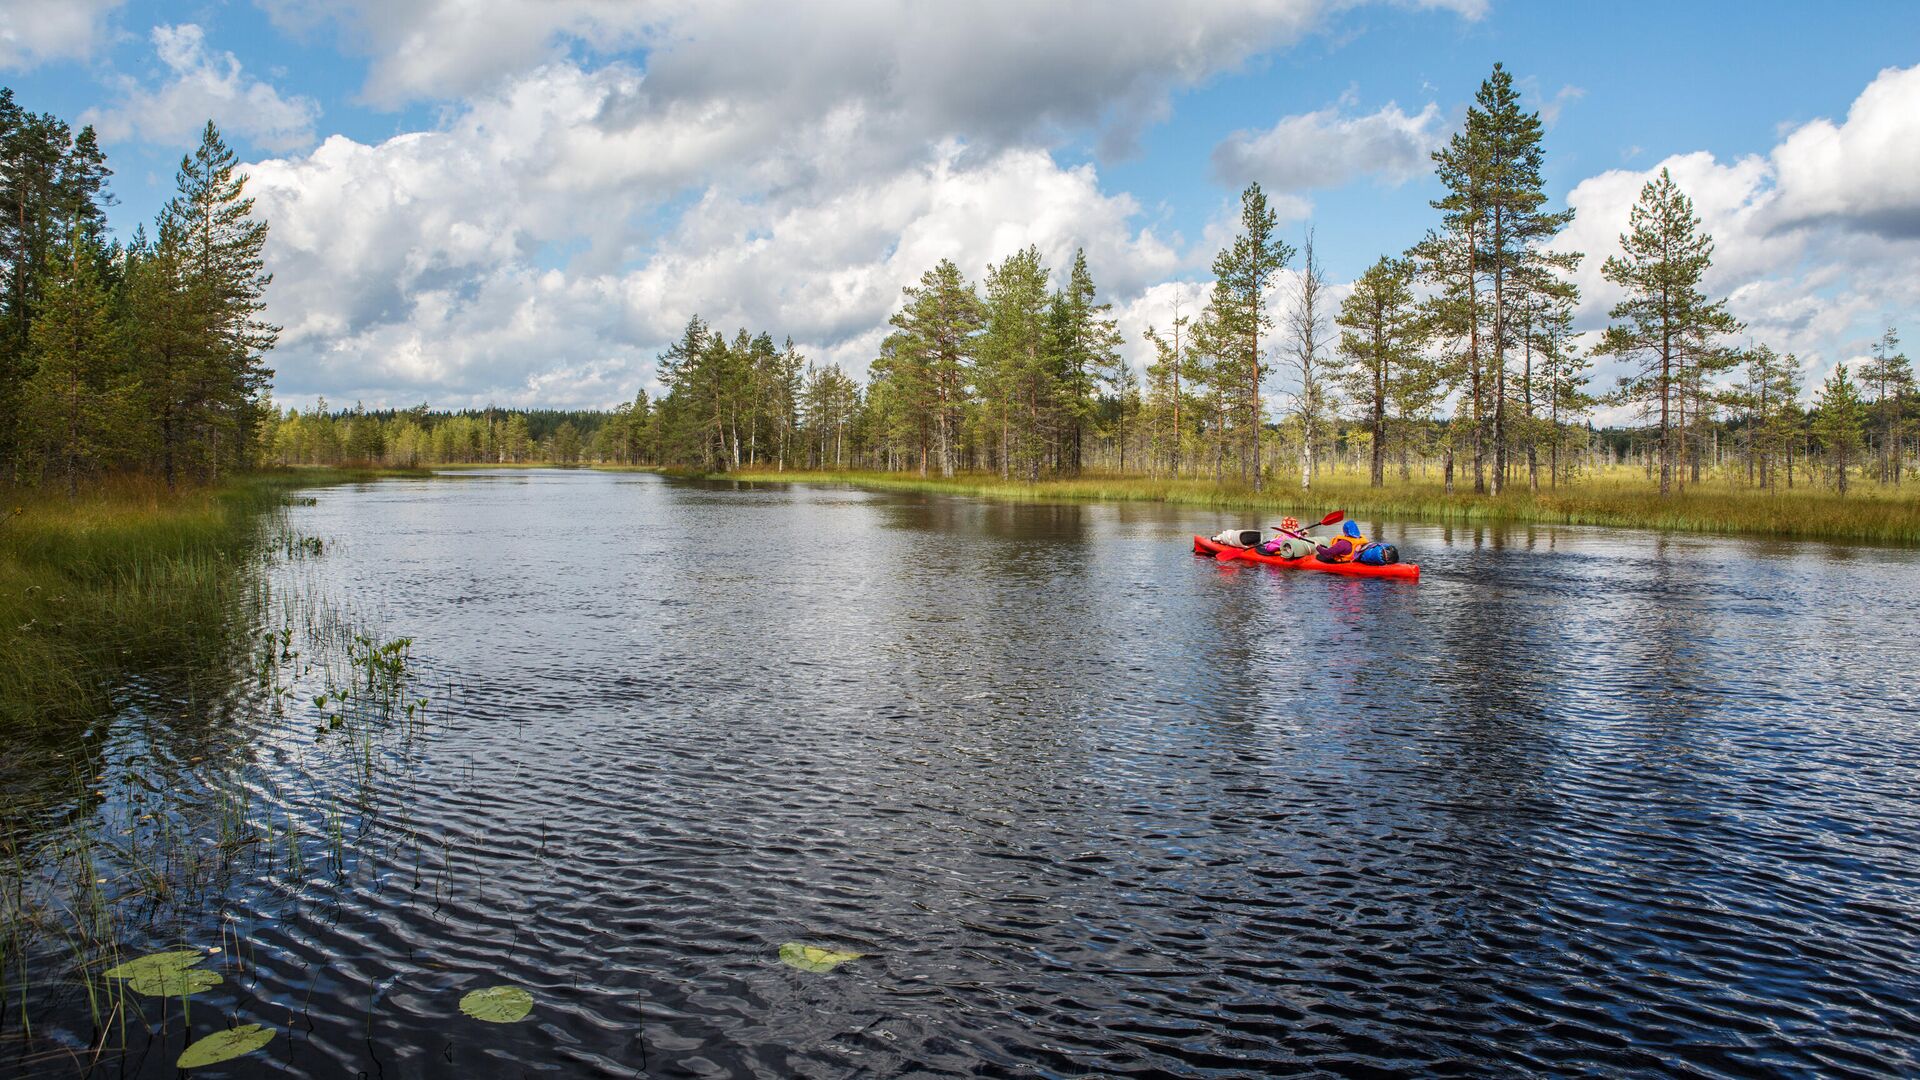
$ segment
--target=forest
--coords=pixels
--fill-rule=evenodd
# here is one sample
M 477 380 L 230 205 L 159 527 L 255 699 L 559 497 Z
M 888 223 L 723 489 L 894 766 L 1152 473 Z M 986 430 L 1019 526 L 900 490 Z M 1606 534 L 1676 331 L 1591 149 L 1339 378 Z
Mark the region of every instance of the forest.
M 863 381 L 763 331 L 726 332 L 695 315 L 657 360 L 655 389 L 609 411 L 392 409 L 274 408 L 265 359 L 279 331 L 264 319 L 266 221 L 256 220 L 234 157 L 210 122 L 155 223 L 123 243 L 105 235 L 108 168 L 93 131 L 24 110 L 0 90 L 4 217 L 0 234 L 0 473 L 10 485 L 78 490 L 91 480 L 125 472 L 200 483 L 254 465 L 619 464 L 674 466 L 705 472 L 856 468 L 946 477 L 969 472 L 1028 482 L 1094 473 L 1200 480 L 1258 491 L 1277 483 L 1308 490 L 1331 472 L 1363 473 L 1370 485 L 1434 479 L 1447 495 L 1558 488 L 1606 466 L 1633 465 L 1664 495 L 1716 478 L 1760 491 L 1818 484 L 1842 493 L 1864 480 L 1897 486 L 1914 458 L 1917 396 L 1911 367 L 1890 327 L 1857 372 L 1842 364 L 1818 387 L 1807 387 L 1801 360 L 1756 341 L 1703 284 L 1715 249 L 1688 197 L 1664 170 L 1644 187 L 1617 251 L 1601 254 L 1603 276 L 1623 292 L 1603 333 L 1584 352 L 1574 328 L 1574 270 L 1586 256 L 1551 246 L 1572 212 L 1552 209 L 1542 186 L 1543 126 L 1498 64 L 1433 164 L 1442 190 L 1432 228 L 1403 251 L 1383 255 L 1345 290 L 1325 277 L 1312 230 L 1290 243 L 1257 182 L 1241 193 L 1237 235 L 1213 258 L 1211 291 L 1198 311 L 1171 310 L 1144 334 L 1152 359 L 1137 372 L 1083 250 L 1056 268 L 1033 245 L 1007 255 L 976 279 L 945 258 L 907 286 Z M 1626 407 L 1637 420 L 1629 430 L 1593 431 L 1596 410 Z M 1593 365 L 1608 357 L 1628 373 L 1611 386 L 1594 385 Z
M 115 473 L 151 473 L 171 488 L 182 482 L 204 483 L 258 463 L 271 371 L 263 362 L 279 331 L 261 317 L 268 276 L 261 260 L 267 225 L 255 219 L 233 154 L 210 122 L 199 146 L 179 163 L 176 194 L 162 207 L 151 235 L 142 225 L 126 243 L 108 239 L 105 219 L 110 171 L 91 126 L 76 132 L 56 117 L 26 111 L 0 88 L 0 475 L 11 485 L 58 486 L 74 495 L 84 483 Z

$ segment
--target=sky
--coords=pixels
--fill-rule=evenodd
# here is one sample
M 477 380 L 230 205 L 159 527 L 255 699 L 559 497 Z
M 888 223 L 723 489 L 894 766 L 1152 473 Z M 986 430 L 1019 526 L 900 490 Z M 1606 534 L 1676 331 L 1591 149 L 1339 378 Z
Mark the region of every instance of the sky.
M 0 79 L 25 107 L 96 127 L 113 169 L 111 224 L 125 237 L 171 194 L 176 166 L 210 118 L 241 157 L 258 213 L 270 223 L 268 316 L 285 329 L 270 360 L 281 404 L 605 407 L 657 389 L 653 360 L 691 317 L 791 338 L 808 357 L 863 373 L 906 286 L 944 257 L 977 281 L 988 265 L 1031 243 L 1060 274 L 1081 248 L 1139 363 L 1145 329 L 1202 306 L 1213 255 L 1231 236 L 1241 188 L 1259 180 L 1296 247 L 1310 231 L 1327 275 L 1344 285 L 1382 255 L 1400 253 L 1437 223 L 1430 152 L 1457 129 L 1479 83 L 1502 61 L 1544 121 L 1547 195 L 1576 214 L 1554 247 L 1582 253 L 1578 326 L 1592 342 L 1621 294 L 1600 275 L 1642 185 L 1665 166 L 1692 198 L 1717 251 L 1706 285 L 1747 325 L 1741 339 L 1798 355 L 1810 383 L 1861 359 L 1888 325 L 1920 338 L 1920 3 L 1555 3 L 1538 0 L 1144 0 L 749 3 L 726 0 L 227 0 L 0 0 Z M 1597 384 L 1609 385 L 1619 366 L 1603 359 Z

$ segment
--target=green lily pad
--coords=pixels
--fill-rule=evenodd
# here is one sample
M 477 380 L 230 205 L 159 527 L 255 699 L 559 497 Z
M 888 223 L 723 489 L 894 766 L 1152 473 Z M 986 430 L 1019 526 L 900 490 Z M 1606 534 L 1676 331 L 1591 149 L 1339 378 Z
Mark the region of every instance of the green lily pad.
M 493 1023 L 512 1023 L 525 1018 L 533 1006 L 533 996 L 526 990 L 517 986 L 501 985 L 470 992 L 463 997 L 458 1005 L 461 1011 L 472 1018 Z
M 171 997 L 186 997 L 209 989 L 222 983 L 222 976 L 210 970 L 195 968 L 185 968 L 147 972 L 127 980 L 127 985 L 136 992 L 150 996 Z
M 177 1066 L 182 1069 L 190 1069 L 223 1062 L 248 1054 L 266 1045 L 274 1037 L 274 1030 L 257 1024 L 250 1024 L 223 1031 L 204 1037 L 186 1048 L 177 1060 Z
M 866 954 L 833 950 L 794 942 L 780 945 L 779 956 L 782 962 L 799 969 L 812 972 L 829 972 L 842 963 L 861 958 Z
M 123 963 L 103 973 L 106 978 L 130 980 L 149 975 L 181 970 L 197 965 L 203 958 L 203 954 L 197 950 L 175 950 L 153 954 Z

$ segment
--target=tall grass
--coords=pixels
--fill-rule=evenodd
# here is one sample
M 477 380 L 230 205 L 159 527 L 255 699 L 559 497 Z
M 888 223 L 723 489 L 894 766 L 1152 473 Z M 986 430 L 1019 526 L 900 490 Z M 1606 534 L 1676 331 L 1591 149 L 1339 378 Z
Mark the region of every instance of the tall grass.
M 117 479 L 73 501 L 60 494 L 14 491 L 0 500 L 0 636 L 0 727 L 10 732 L 98 715 L 109 687 L 127 669 L 200 671 L 208 656 L 231 646 L 231 615 L 257 580 L 248 572 L 251 547 L 263 539 L 262 513 L 284 503 L 290 489 L 349 474 L 285 471 L 247 476 L 213 487 L 170 492 L 158 483 L 140 479 Z
M 1139 501 L 1317 517 L 1329 510 L 1440 522 L 1535 522 L 1633 527 L 1663 530 L 1909 544 L 1920 543 L 1920 487 L 1886 491 L 1871 488 L 1843 497 L 1822 489 L 1767 492 L 1736 485 L 1726 478 L 1712 479 L 1665 498 L 1634 469 L 1614 469 L 1533 495 L 1523 487 L 1500 495 L 1448 494 L 1437 479 L 1391 480 L 1384 488 L 1370 488 L 1364 475 L 1334 473 L 1316 480 L 1310 492 L 1282 481 L 1259 493 L 1237 482 L 1096 474 L 1037 482 L 1003 481 L 993 474 L 963 474 L 951 479 L 869 471 L 795 471 L 749 470 L 725 474 L 725 478 L 750 481 L 837 482 L 877 489 L 940 492 L 1013 500 L 1061 500 Z
M 276 888 L 304 891 L 311 871 L 324 868 L 341 880 L 377 845 L 413 845 L 416 866 L 426 858 L 402 806 L 396 829 L 383 825 L 394 806 L 379 796 L 427 723 L 428 700 L 418 695 L 409 642 L 369 632 L 294 575 L 263 573 L 272 560 L 322 557 L 318 539 L 290 535 L 278 511 L 293 488 L 365 474 L 326 470 L 255 475 L 214 488 L 176 493 L 126 480 L 73 502 L 56 495 L 0 506 L 7 519 L 0 527 L 0 1074 L 74 1056 L 87 1038 L 94 1061 L 125 1051 L 129 1021 L 142 1022 L 143 1004 L 99 974 L 130 955 L 181 945 L 212 950 L 231 974 L 252 944 L 225 909 L 239 882 L 274 880 Z M 313 722 L 312 746 L 299 755 L 292 781 L 258 766 L 261 732 L 288 733 Z

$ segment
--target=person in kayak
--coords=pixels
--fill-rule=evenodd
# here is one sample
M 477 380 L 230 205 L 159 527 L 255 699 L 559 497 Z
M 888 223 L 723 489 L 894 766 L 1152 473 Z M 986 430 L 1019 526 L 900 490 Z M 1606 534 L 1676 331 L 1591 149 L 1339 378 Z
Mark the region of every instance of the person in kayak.
M 1342 525 L 1341 533 L 1331 543 L 1319 545 L 1315 550 L 1316 558 L 1323 562 L 1334 563 L 1351 563 L 1369 542 L 1356 522 L 1349 520 Z

